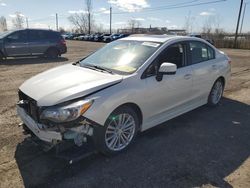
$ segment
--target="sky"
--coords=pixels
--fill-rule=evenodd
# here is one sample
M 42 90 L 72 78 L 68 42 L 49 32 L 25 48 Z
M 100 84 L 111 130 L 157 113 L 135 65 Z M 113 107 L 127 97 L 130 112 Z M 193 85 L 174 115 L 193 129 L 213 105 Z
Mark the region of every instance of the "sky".
M 109 27 L 109 9 L 111 5 L 113 11 L 112 27 L 113 29 L 122 28 L 126 28 L 128 24 L 128 20 L 133 19 L 139 21 L 142 27 L 166 27 L 169 29 L 180 29 L 184 28 L 188 17 L 193 32 L 200 32 L 205 23 L 210 19 L 226 32 L 235 32 L 237 20 L 240 4 L 240 0 L 92 0 L 93 10 L 93 14 L 96 24 L 108 29 Z M 84 0 L 4 0 L 0 0 L 0 16 L 6 16 L 8 27 L 12 27 L 12 20 L 15 16 L 15 12 L 19 12 L 24 17 L 28 19 L 29 27 L 36 28 L 47 28 L 54 29 L 56 28 L 55 19 L 55 14 L 58 13 L 59 26 L 68 29 L 72 28 L 74 26 L 69 22 L 68 18 L 71 14 L 78 13 L 83 13 L 86 11 Z M 245 0 L 246 6 L 245 17 L 243 27 L 243 32 L 250 32 L 250 0 Z

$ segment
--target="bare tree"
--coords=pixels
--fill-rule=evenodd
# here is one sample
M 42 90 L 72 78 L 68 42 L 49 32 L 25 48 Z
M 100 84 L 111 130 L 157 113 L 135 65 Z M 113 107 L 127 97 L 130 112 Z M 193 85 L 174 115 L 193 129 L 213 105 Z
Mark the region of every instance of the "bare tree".
M 184 28 L 186 31 L 186 33 L 192 33 L 193 31 L 193 25 L 195 21 L 195 17 L 191 16 L 191 12 L 189 12 L 188 16 L 185 17 L 185 21 Z
M 15 15 L 15 16 L 12 20 L 13 26 L 14 24 L 14 27 L 18 29 L 23 28 L 25 20 L 24 21 L 24 17 L 20 12 L 16 12 Z
M 75 26 L 76 30 L 76 31 L 81 32 L 88 32 L 90 35 L 92 27 L 94 30 L 95 26 L 94 19 L 92 13 L 92 1 L 90 0 L 85 0 L 86 12 L 82 13 L 78 13 L 72 14 L 72 15 L 68 17 L 69 21 Z
M 3 16 L 1 16 L 0 19 L 0 31 L 7 31 L 7 22 L 5 17 Z
M 68 18 L 70 22 L 74 25 L 77 31 L 81 33 L 85 33 L 87 31 L 88 25 L 88 21 L 87 21 L 88 19 L 86 14 L 82 13 L 77 13 L 70 15 Z
M 59 31 L 61 34 L 66 33 L 66 31 L 63 27 L 59 27 Z
M 206 19 L 203 24 L 202 31 L 202 33 L 206 35 L 207 36 L 208 36 L 212 33 L 213 27 L 213 20 L 211 16 L 210 16 L 207 18 Z
M 132 19 L 128 20 L 128 26 L 131 30 L 131 33 L 134 33 L 135 32 L 135 28 L 139 28 L 141 26 L 141 22 L 135 19 Z
M 202 33 L 208 37 L 210 37 L 212 34 L 213 33 L 216 35 L 218 35 L 222 33 L 223 33 L 223 29 L 220 28 L 221 18 L 219 15 L 211 15 L 205 19 L 203 25 L 202 29 Z

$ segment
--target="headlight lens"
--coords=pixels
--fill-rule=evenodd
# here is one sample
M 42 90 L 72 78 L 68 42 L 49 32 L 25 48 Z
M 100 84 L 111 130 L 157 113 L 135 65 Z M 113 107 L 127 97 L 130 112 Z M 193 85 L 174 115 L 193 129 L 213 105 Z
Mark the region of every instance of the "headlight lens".
M 44 119 L 52 121 L 57 123 L 73 121 L 79 117 L 89 109 L 93 102 L 93 100 L 83 100 L 65 106 L 59 107 L 49 107 L 42 112 L 40 116 L 40 119 Z

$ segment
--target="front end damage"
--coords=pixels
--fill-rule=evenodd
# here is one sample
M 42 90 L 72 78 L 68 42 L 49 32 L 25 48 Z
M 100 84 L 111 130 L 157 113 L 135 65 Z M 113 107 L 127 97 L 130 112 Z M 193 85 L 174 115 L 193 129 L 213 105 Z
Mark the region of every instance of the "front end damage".
M 56 151 L 63 151 L 72 147 L 82 147 L 85 143 L 92 142 L 92 138 L 94 133 L 94 129 L 95 123 L 82 116 L 81 116 L 76 120 L 71 122 L 63 123 L 55 123 L 48 121 L 46 121 L 39 119 L 39 115 L 41 112 L 41 108 L 36 105 L 36 101 L 30 98 L 26 95 L 22 93 L 19 93 L 20 100 L 17 105 L 17 113 L 21 119 L 23 123 L 22 123 L 24 134 L 29 134 L 32 141 L 33 141 L 44 149 L 44 151 L 48 151 L 53 148 L 56 148 Z

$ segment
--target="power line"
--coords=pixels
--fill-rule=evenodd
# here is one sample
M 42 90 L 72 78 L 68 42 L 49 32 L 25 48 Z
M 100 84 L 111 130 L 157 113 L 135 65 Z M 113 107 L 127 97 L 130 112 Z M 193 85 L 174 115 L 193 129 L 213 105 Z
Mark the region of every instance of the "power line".
M 183 5 L 174 5 L 164 6 L 152 8 L 146 8 L 143 10 L 139 12 L 115 12 L 112 14 L 122 14 L 135 13 L 139 13 L 144 12 L 142 13 L 148 12 L 152 12 L 164 10 L 171 9 L 175 9 L 182 8 L 191 7 L 203 5 L 213 4 L 228 1 L 226 0 L 215 0 L 213 1 L 198 3 Z

